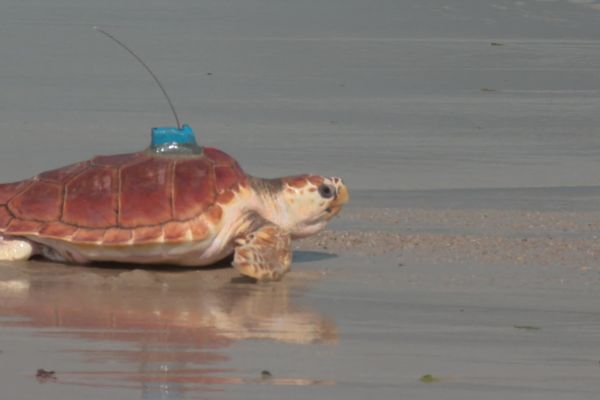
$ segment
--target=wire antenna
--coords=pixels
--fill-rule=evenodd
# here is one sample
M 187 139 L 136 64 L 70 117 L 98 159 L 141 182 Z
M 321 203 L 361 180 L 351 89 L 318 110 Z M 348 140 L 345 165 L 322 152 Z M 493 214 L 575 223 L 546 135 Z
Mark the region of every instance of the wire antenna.
M 111 34 L 96 26 L 94 26 L 93 29 L 103 34 L 107 37 L 115 42 L 122 47 L 129 53 L 147 70 L 154 80 L 159 87 L 168 102 L 169 105 L 176 122 L 177 127 L 180 131 L 182 128 L 179 119 L 172 102 L 166 91 L 161 83 L 157 77 L 154 73 L 144 61 L 125 44 L 121 41 Z

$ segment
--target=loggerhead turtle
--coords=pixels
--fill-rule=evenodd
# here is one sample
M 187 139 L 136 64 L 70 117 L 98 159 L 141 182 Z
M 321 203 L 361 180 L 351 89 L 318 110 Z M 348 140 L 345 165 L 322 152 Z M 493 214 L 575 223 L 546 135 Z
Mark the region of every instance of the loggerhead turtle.
M 199 147 L 189 126 L 185 125 L 183 130 L 166 131 L 155 128 L 152 145 L 148 149 L 135 153 L 94 157 L 89 160 L 42 173 L 33 178 L 14 183 L 0 184 L 0 260 L 25 260 L 37 254 L 58 262 L 81 263 L 104 261 L 149 264 L 170 264 L 193 267 L 209 265 L 234 254 L 233 265 L 241 274 L 261 280 L 278 280 L 291 268 L 291 239 L 306 237 L 320 231 L 348 200 L 348 190 L 340 178 L 306 175 L 269 179 L 263 179 L 247 175 L 233 158 L 216 148 Z

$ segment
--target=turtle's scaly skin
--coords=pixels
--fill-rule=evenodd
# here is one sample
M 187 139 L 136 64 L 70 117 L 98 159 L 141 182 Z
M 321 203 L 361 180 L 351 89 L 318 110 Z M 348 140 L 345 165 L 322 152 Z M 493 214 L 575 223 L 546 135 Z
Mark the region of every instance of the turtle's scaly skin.
M 248 186 L 248 179 L 236 161 L 225 153 L 213 148 L 205 148 L 202 155 L 185 156 L 156 155 L 149 151 L 128 154 L 96 157 L 91 160 L 42 173 L 32 179 L 0 185 L 0 231 L 3 235 L 44 239 L 56 239 L 79 245 L 121 246 L 160 243 L 176 243 L 184 241 L 200 241 L 213 234 L 212 228 L 220 223 L 223 213 L 223 207 L 230 203 L 239 191 Z

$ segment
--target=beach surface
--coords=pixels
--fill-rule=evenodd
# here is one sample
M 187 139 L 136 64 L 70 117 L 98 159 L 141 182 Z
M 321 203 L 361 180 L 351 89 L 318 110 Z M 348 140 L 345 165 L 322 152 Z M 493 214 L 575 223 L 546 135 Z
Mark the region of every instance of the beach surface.
M 150 127 L 174 124 L 167 105 L 151 78 L 121 49 L 91 29 L 95 24 L 118 36 L 140 54 L 162 80 L 183 121 L 192 125 L 202 145 L 217 147 L 234 156 L 249 174 L 270 177 L 307 172 L 344 176 L 352 200 L 323 233 L 295 243 L 293 269 L 281 282 L 252 285 L 225 264 L 198 270 L 122 265 L 75 266 L 39 261 L 0 264 L 0 397 L 8 399 L 358 399 L 596 399 L 600 390 L 600 156 L 600 1 L 462 1 L 459 6 L 438 0 L 390 1 L 329 0 L 320 2 L 246 0 L 197 2 L 36 0 L 0 3 L 0 182 L 13 181 L 96 155 L 135 151 L 147 147 Z

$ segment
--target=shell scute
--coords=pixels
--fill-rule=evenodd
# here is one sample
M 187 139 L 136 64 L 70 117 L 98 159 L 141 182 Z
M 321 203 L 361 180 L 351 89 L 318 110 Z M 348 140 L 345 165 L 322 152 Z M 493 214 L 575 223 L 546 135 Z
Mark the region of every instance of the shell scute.
M 213 162 L 215 166 L 216 188 L 217 192 L 221 193 L 227 189 L 239 186 L 247 186 L 247 179 L 246 175 L 235 159 L 217 148 L 205 148 L 204 152 L 205 156 Z
M 132 237 L 132 231 L 129 229 L 111 228 L 106 230 L 103 241 L 103 244 L 110 245 L 120 245 L 127 244 L 131 241 Z
M 105 233 L 105 229 L 79 229 L 72 237 L 72 242 L 91 244 L 97 244 L 101 242 L 103 238 Z
M 164 233 L 164 240 L 167 242 L 179 242 L 184 241 L 188 239 L 188 232 L 190 232 L 190 228 L 188 223 L 175 222 L 171 222 L 164 225 L 163 229 Z
M 176 163 L 175 167 L 173 189 L 173 212 L 175 220 L 187 220 L 200 214 L 206 210 L 215 200 L 215 184 L 212 165 L 209 161 L 202 157 L 188 160 L 183 160 Z
M 62 183 L 73 177 L 79 173 L 83 171 L 89 166 L 89 162 L 85 161 L 69 165 L 56 169 L 40 173 L 37 177 L 41 180 L 57 183 Z
M 209 222 L 214 225 L 218 224 L 221 220 L 223 212 L 222 207 L 221 207 L 217 204 L 216 204 L 208 208 L 205 214 L 206 217 Z
M 43 222 L 33 221 L 29 221 L 13 218 L 9 223 L 4 232 L 16 235 L 34 234 L 38 234 L 43 225 Z
M 229 190 L 220 194 L 217 198 L 217 203 L 222 205 L 226 205 L 233 201 L 235 199 L 235 195 L 233 191 Z
M 138 162 L 122 167 L 120 173 L 121 186 L 120 195 L 120 207 L 119 222 L 122 227 L 132 228 L 143 226 L 161 224 L 172 219 L 171 200 L 171 186 L 173 161 L 167 158 L 151 157 Z
M 238 185 L 241 179 L 239 174 L 234 168 L 227 166 L 229 167 L 215 167 L 216 188 L 218 193 L 221 193 L 226 190 Z
M 189 223 L 193 239 L 198 241 L 206 239 L 210 234 L 210 230 L 206 223 L 199 218 L 196 218 Z
M 0 228 L 5 227 L 9 224 L 13 217 L 11 213 L 9 212 L 5 206 L 0 206 Z
M 76 233 L 78 229 L 74 226 L 65 224 L 61 222 L 49 222 L 40 230 L 40 234 L 45 236 L 59 238 L 64 238 L 62 239 L 68 238 L 72 236 Z
M 118 189 L 117 174 L 115 169 L 100 167 L 91 167 L 86 171 L 84 171 L 66 185 L 65 192 L 65 200 L 62 219 L 65 222 L 74 225 L 92 228 L 108 228 L 117 224 L 117 193 Z
M 41 181 L 34 181 L 31 185 L 11 199 L 8 204 L 10 210 L 16 217 L 28 220 L 47 221 L 54 221 L 60 218 L 63 200 L 62 185 Z
M 129 163 L 132 163 L 150 157 L 144 152 L 138 152 L 134 153 L 130 153 L 111 155 L 102 155 L 94 157 L 91 161 L 92 164 L 98 166 L 102 166 L 119 167 Z
M 21 181 L 12 183 L 0 184 L 0 204 L 6 204 L 12 198 L 17 194 L 25 189 L 35 181 L 32 180 Z
M 136 244 L 139 243 L 153 243 L 160 242 L 163 235 L 163 230 L 161 225 L 156 226 L 142 227 L 133 229 L 133 240 Z
M 218 149 L 209 147 L 204 147 L 204 155 L 208 158 L 213 162 L 215 166 L 230 166 L 238 163 L 233 158 L 224 152 Z

